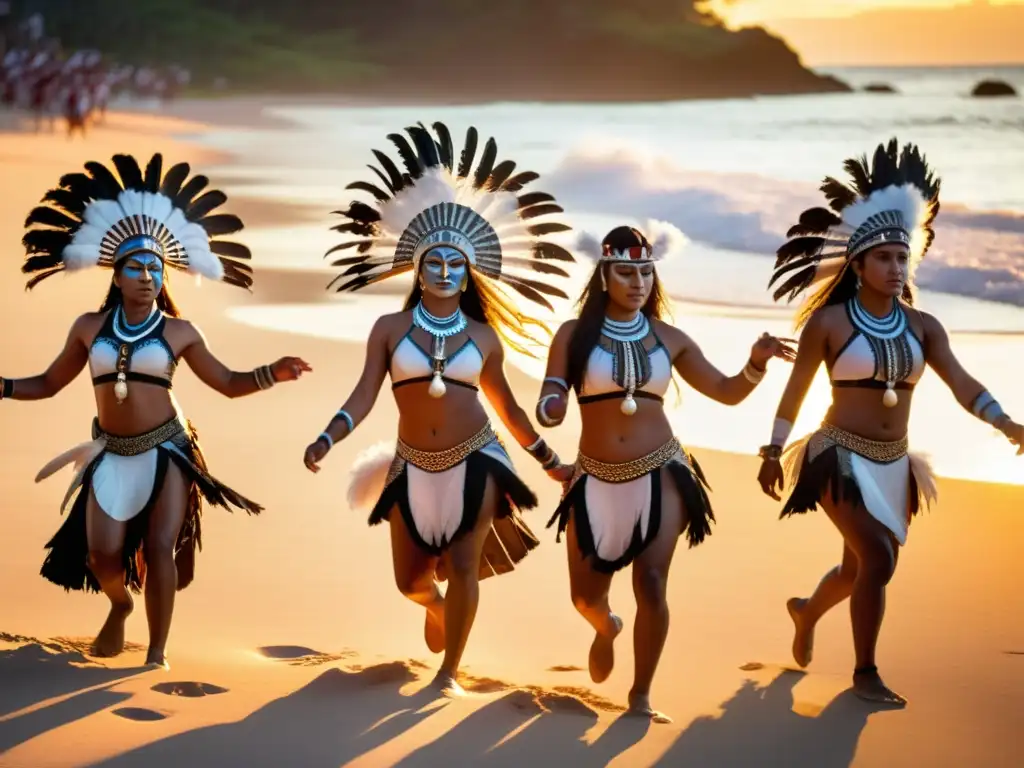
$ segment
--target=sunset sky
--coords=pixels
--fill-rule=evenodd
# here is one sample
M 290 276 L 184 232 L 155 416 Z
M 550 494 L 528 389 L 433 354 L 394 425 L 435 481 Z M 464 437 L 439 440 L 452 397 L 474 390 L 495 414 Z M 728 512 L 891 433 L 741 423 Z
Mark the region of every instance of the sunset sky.
M 809 65 L 873 64 L 882 65 L 956 65 L 1024 63 L 1024 49 L 1020 32 L 1024 27 L 1024 0 L 711 0 L 710 5 L 732 25 L 761 24 L 787 39 Z

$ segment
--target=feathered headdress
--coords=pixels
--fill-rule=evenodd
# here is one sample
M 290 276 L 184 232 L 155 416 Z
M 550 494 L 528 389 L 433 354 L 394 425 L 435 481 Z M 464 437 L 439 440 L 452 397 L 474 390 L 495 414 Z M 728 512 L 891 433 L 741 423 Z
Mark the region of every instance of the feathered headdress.
M 866 156 L 845 160 L 844 167 L 854 183 L 849 186 L 827 176 L 820 189 L 825 195 L 831 208 L 815 207 L 802 212 L 798 223 L 789 229 L 786 243 L 779 248 L 769 288 L 784 277 L 785 281 L 774 290 L 773 297 L 776 301 L 786 295 L 789 301 L 806 289 L 825 280 L 837 280 L 854 257 L 877 245 L 895 242 L 909 246 L 911 276 L 934 239 L 933 223 L 938 213 L 940 180 L 935 177 L 917 146 L 907 143 L 901 150 L 895 137 L 887 144 L 878 145 L 870 166 Z M 904 298 L 912 299 L 910 280 L 904 287 Z
M 639 245 L 619 250 L 605 244 L 595 236 L 587 232 L 582 232 L 577 239 L 576 246 L 578 251 L 599 262 L 627 261 L 638 264 L 651 263 L 662 263 L 674 257 L 685 246 L 686 238 L 676 227 L 665 222 L 648 220 L 645 227 L 654 239 L 653 243 L 649 241 L 646 235 L 638 229 L 631 227 L 637 238 Z
M 112 157 L 115 172 L 99 162 L 86 162 L 85 171 L 62 176 L 58 187 L 44 194 L 42 204 L 31 211 L 24 224 L 29 230 L 22 239 L 27 253 L 22 272 L 35 275 L 27 284 L 28 289 L 58 272 L 99 266 L 109 268 L 133 253 L 148 252 L 159 256 L 167 266 L 246 288 L 252 285 L 251 267 L 242 262 L 252 258 L 249 249 L 240 243 L 211 239 L 240 231 L 244 225 L 236 215 L 211 213 L 228 199 L 220 190 L 204 191 L 210 180 L 200 174 L 187 181 L 191 168 L 188 163 L 178 163 L 163 173 L 162 155 L 154 154 L 143 172 L 135 158 L 124 154 Z
M 515 274 L 511 269 L 568 277 L 568 273 L 551 261 L 575 261 L 567 249 L 539 238 L 571 229 L 565 224 L 537 219 L 563 210 L 549 193 L 537 192 L 519 194 L 523 187 L 540 177 L 532 171 L 515 172 L 516 165 L 512 160 L 497 161 L 497 144 L 489 137 L 474 171 L 479 136 L 475 127 L 469 127 L 457 167 L 449 128 L 439 122 L 433 124 L 436 140 L 421 123 L 406 130 L 412 142 L 396 132 L 387 137 L 397 148 L 404 172 L 383 152 L 372 150 L 381 167 L 369 166 L 382 184 L 356 181 L 345 187 L 373 195 L 376 206 L 354 200 L 346 211 L 335 211 L 347 220 L 331 229 L 359 237 L 332 247 L 327 254 L 355 248 L 360 255 L 336 259 L 331 265 L 347 268 L 328 285 L 344 280 L 337 291 L 352 291 L 418 268 L 421 256 L 440 245 L 460 251 L 478 273 L 505 284 L 527 298 L 551 309 L 544 295 L 568 298 L 566 293 L 539 280 Z

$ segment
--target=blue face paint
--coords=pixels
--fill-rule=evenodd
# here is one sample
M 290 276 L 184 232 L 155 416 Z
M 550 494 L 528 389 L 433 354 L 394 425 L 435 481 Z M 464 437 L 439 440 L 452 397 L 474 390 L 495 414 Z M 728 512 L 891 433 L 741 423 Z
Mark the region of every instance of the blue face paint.
M 465 255 L 455 249 L 444 246 L 440 246 L 429 251 L 423 256 L 422 277 L 424 290 L 441 298 L 447 298 L 458 294 L 462 289 L 468 276 L 469 263 Z
M 154 283 L 154 290 L 158 294 L 162 291 L 164 265 L 160 258 L 152 254 L 137 254 L 128 258 L 127 263 L 122 269 L 121 273 L 126 278 L 137 281 L 145 281 L 144 273 L 148 275 L 148 279 Z

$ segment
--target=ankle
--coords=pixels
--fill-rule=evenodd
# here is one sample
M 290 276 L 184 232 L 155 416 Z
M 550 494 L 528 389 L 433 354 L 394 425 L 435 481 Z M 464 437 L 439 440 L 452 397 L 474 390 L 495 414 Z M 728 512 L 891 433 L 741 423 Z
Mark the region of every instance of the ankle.
M 878 669 L 876 665 L 873 664 L 869 665 L 865 665 L 855 668 L 853 672 L 854 676 L 878 676 Z

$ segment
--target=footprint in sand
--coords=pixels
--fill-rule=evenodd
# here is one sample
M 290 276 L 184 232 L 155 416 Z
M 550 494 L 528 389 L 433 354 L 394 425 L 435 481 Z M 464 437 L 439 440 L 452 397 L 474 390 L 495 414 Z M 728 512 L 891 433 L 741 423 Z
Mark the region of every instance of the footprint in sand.
M 167 718 L 168 714 L 152 709 L 133 707 L 125 707 L 112 710 L 113 714 L 126 719 L 138 722 L 149 722 L 162 720 Z
M 197 698 L 212 695 L 227 693 L 228 689 L 213 684 L 200 682 L 185 681 L 183 682 L 165 682 L 154 685 L 151 689 L 156 692 L 168 695 L 190 698 Z
M 573 672 L 578 672 L 585 671 L 581 667 L 573 665 L 554 665 L 556 666 L 549 667 L 547 671 L 554 672 L 566 673 Z
M 294 645 L 279 645 L 275 646 L 262 646 L 256 650 L 266 658 L 300 666 L 317 666 L 337 661 L 354 656 L 354 652 L 347 650 L 334 654 L 323 653 L 307 647 Z

